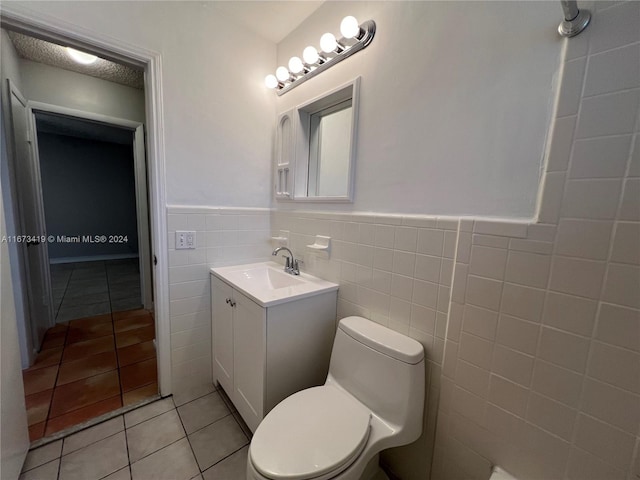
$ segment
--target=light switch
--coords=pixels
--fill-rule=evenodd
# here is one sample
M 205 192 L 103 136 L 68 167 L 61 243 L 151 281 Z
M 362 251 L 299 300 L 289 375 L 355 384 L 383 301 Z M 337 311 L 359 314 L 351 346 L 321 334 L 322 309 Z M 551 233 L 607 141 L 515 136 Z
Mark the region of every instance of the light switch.
M 196 249 L 196 231 L 176 231 L 175 248 L 178 249 Z

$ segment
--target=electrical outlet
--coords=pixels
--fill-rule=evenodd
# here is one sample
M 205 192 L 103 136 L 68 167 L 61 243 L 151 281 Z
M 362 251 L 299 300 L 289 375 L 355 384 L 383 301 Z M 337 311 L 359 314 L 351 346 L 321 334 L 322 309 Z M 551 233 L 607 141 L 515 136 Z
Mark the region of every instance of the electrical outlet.
M 176 231 L 175 248 L 178 249 L 196 249 L 196 231 Z

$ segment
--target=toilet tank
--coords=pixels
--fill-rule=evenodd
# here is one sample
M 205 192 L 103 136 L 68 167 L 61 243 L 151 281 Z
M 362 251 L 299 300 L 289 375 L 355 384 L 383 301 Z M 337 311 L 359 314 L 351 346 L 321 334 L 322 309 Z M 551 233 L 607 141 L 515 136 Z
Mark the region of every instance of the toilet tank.
M 327 383 L 335 382 L 365 405 L 375 414 L 395 429 L 404 430 L 401 435 L 409 442 L 417 439 L 421 432 L 425 389 L 424 349 L 420 343 L 413 339 L 363 318 L 354 316 L 345 318 L 340 321 L 334 342 Z

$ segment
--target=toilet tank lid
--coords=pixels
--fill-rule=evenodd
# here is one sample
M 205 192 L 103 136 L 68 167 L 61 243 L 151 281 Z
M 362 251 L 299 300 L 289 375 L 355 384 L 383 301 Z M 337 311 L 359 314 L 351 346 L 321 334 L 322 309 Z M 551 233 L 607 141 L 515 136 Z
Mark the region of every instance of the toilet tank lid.
M 404 335 L 389 329 L 364 318 L 356 316 L 350 316 L 342 319 L 339 323 L 339 328 L 349 336 L 379 352 L 406 363 L 411 364 L 416 364 L 422 361 L 424 357 L 424 348 L 419 342 Z

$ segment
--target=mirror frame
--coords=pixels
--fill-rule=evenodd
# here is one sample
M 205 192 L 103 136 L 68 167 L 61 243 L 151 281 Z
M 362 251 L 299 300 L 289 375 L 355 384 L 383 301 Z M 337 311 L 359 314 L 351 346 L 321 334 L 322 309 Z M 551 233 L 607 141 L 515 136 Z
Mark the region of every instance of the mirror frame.
M 360 76 L 352 80 L 286 112 L 279 115 L 276 134 L 276 151 L 275 166 L 276 200 L 318 203 L 352 203 L 354 198 L 355 168 L 357 149 L 357 132 L 358 128 Z M 350 144 L 347 187 L 347 193 L 342 196 L 307 196 L 308 184 L 310 137 L 310 116 L 349 99 L 351 99 L 352 114 L 350 130 Z M 289 143 L 283 137 L 281 130 L 284 118 L 288 118 L 292 123 L 294 141 Z M 277 175 L 286 167 L 288 174 L 288 185 L 283 189 Z M 288 156 L 283 150 L 287 148 L 292 148 Z M 289 162 L 283 162 L 285 157 L 290 158 Z M 287 192 L 283 196 L 283 190 Z

